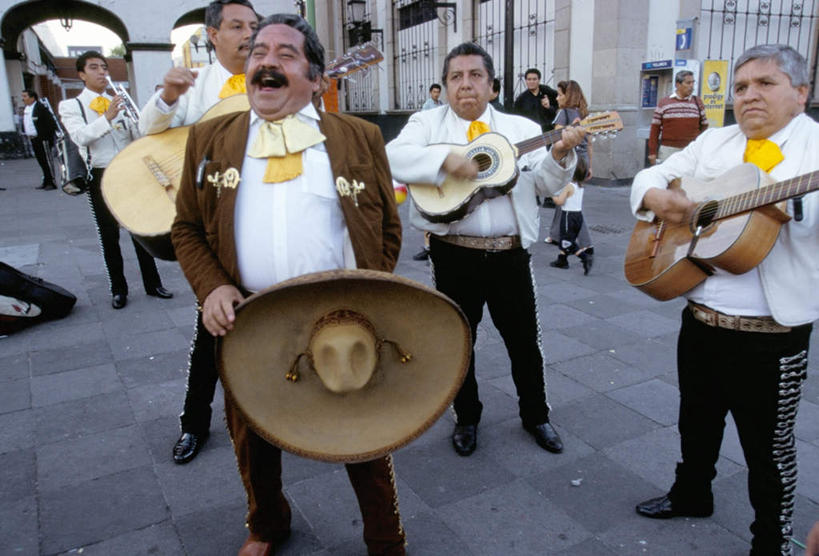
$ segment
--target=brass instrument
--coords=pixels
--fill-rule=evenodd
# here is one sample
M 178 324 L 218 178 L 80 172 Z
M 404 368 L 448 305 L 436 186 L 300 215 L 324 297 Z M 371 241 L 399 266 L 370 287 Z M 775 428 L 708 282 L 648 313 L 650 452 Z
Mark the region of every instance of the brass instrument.
M 124 116 L 130 119 L 135 124 L 139 123 L 140 112 L 138 107 L 126 90 L 122 85 L 116 85 L 109 75 L 106 78 L 115 95 L 119 96 L 123 99 L 124 105 L 123 110 Z

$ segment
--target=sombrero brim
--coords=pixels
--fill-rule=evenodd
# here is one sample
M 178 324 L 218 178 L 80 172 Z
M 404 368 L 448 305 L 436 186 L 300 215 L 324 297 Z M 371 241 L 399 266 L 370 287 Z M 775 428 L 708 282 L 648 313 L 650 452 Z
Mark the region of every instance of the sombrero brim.
M 304 275 L 254 294 L 237 307 L 234 329 L 217 342 L 217 362 L 225 391 L 255 432 L 283 450 L 305 457 L 332 462 L 355 462 L 376 459 L 405 445 L 428 429 L 452 402 L 466 375 L 471 349 L 470 325 L 456 304 L 443 294 L 416 282 L 384 272 L 364 270 L 341 270 Z M 383 345 L 375 374 L 363 389 L 338 395 L 328 390 L 308 365 L 302 365 L 300 379 L 294 383 L 284 378 L 297 356 L 307 348 L 315 321 L 336 309 L 350 309 L 364 314 L 374 325 L 378 337 L 395 341 L 413 357 L 404 365 L 390 346 Z

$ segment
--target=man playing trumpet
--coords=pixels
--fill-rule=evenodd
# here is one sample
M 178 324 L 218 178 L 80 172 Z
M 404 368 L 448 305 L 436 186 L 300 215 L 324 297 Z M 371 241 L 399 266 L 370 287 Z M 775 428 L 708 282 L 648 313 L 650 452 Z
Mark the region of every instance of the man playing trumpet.
M 80 78 L 85 84 L 83 91 L 75 98 L 61 101 L 58 110 L 63 125 L 79 148 L 85 159 L 90 158 L 93 178 L 88 191 L 89 199 L 109 280 L 113 309 L 122 309 L 127 303 L 128 288 L 123 269 L 123 261 L 119 243 L 119 226 L 104 202 L 101 191 L 101 180 L 105 169 L 116 154 L 131 142 L 137 135 L 136 122 L 131 121 L 122 114 L 127 101 L 122 95 L 111 96 L 105 91 L 109 84 L 107 61 L 99 52 L 87 51 L 77 59 L 76 66 Z M 165 299 L 173 296 L 163 286 L 153 258 L 132 236 L 145 291 L 149 295 Z

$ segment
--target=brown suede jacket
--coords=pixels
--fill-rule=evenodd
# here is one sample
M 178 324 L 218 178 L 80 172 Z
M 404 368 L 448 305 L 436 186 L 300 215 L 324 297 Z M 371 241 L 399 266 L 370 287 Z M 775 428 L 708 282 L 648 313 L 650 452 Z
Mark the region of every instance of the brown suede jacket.
M 180 188 L 176 200 L 177 214 L 170 233 L 178 260 L 200 303 L 219 285 L 241 285 L 234 240 L 234 209 L 237 190 L 223 187 L 218 196 L 216 187 L 207 181 L 207 176 L 233 168 L 240 172 L 245 154 L 250 111 L 225 115 L 193 126 L 188 139 Z M 342 210 L 349 233 L 358 268 L 392 271 L 396 265 L 401 243 L 401 225 L 396 206 L 391 176 L 381 133 L 377 126 L 355 117 L 320 112 L 320 129 L 327 139 L 325 144 L 330 161 L 334 180 L 343 177 L 350 183 L 356 180 L 367 185 L 357 196 L 357 207 L 352 197 L 339 195 Z M 207 158 L 200 172 L 200 164 Z M 201 188 L 196 178 L 201 177 Z

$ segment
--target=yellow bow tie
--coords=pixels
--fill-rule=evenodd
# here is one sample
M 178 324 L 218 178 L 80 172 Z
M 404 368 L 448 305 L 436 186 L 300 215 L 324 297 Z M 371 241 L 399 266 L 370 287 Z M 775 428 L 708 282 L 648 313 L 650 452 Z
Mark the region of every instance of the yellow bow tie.
M 225 83 L 219 93 L 219 98 L 223 99 L 233 95 L 246 93 L 246 88 L 245 73 L 237 74 L 230 77 Z
M 89 107 L 100 115 L 101 115 L 107 111 L 110 105 L 111 101 L 103 96 L 98 96 L 90 102 Z
M 255 139 L 248 152 L 248 156 L 255 158 L 267 158 L 268 162 L 263 181 L 267 183 L 278 183 L 291 180 L 302 174 L 303 168 L 301 151 L 325 141 L 326 137 L 317 129 L 300 120 L 292 114 L 279 121 L 273 122 L 267 121 L 263 122 Z
M 489 125 L 480 121 L 476 120 L 470 123 L 467 133 L 467 137 L 468 141 L 472 141 L 477 137 L 481 135 L 490 131 Z
M 757 139 L 759 140 L 748 139 L 743 159 L 744 162 L 749 162 L 754 164 L 765 172 L 769 172 L 780 162 L 784 160 L 784 156 L 776 143 L 766 139 Z

